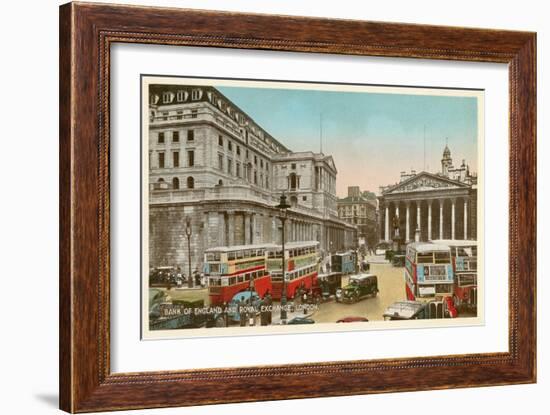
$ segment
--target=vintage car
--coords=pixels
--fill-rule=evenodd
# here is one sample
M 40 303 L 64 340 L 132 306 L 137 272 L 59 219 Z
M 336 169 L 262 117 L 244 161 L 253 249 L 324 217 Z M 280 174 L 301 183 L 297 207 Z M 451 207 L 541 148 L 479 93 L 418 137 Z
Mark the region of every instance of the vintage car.
M 170 287 L 182 285 L 185 281 L 185 278 L 181 275 L 176 267 L 170 266 L 159 266 L 150 270 L 149 281 L 149 287 Z
M 407 320 L 424 319 L 429 318 L 428 308 L 428 304 L 423 302 L 417 301 L 398 301 L 387 307 L 383 315 L 384 320 Z
M 379 291 L 378 286 L 378 280 L 376 275 L 372 274 L 358 274 L 350 277 L 349 284 L 336 291 L 336 302 L 347 302 L 351 303 L 356 302 L 366 297 L 376 297 Z
M 314 324 L 315 322 L 314 320 L 308 317 L 298 316 L 296 316 L 287 322 L 287 325 L 293 325 L 310 324 Z
M 367 322 L 369 321 L 367 318 L 358 316 L 349 316 L 347 317 L 342 318 L 338 320 L 337 319 L 337 323 L 343 323 L 362 322 Z

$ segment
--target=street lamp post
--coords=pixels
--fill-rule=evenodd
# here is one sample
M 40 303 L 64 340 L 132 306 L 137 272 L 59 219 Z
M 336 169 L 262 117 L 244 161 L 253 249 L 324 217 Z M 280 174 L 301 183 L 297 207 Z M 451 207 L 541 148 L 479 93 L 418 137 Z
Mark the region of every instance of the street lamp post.
M 281 298 L 281 310 L 280 317 L 282 322 L 286 322 L 287 317 L 286 306 L 287 301 L 286 294 L 286 280 L 285 257 L 285 224 L 287 217 L 287 211 L 290 206 L 286 201 L 286 195 L 283 193 L 280 198 L 280 202 L 278 206 L 276 206 L 280 211 L 281 215 L 280 217 L 282 224 L 282 276 L 283 280 Z
M 188 288 L 193 288 L 193 278 L 191 272 L 192 267 L 191 266 L 191 250 L 190 241 L 192 233 L 191 222 L 190 218 L 187 218 L 186 223 L 185 233 L 187 237 L 188 249 L 188 264 L 189 264 L 188 268 L 189 272 L 188 277 Z

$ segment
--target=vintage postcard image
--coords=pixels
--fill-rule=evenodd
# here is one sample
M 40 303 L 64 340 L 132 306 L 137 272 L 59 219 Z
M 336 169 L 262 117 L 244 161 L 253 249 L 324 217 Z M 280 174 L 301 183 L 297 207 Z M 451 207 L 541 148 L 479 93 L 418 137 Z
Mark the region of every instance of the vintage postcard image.
M 483 90 L 222 79 L 142 75 L 142 173 L 142 338 L 200 337 L 476 325 L 483 324 Z

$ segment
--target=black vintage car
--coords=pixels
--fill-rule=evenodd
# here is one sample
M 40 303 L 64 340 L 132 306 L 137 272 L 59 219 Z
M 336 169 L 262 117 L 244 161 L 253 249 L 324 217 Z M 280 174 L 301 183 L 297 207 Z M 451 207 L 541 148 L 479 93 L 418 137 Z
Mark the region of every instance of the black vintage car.
M 376 297 L 379 291 L 377 276 L 373 274 L 358 274 L 350 277 L 349 284 L 336 292 L 336 301 L 340 302 L 351 303 L 359 301 L 361 299 L 368 297 Z
M 150 270 L 149 281 L 149 287 L 169 287 L 178 286 L 184 284 L 186 281 L 185 277 L 180 273 L 177 267 L 167 266 L 160 266 Z

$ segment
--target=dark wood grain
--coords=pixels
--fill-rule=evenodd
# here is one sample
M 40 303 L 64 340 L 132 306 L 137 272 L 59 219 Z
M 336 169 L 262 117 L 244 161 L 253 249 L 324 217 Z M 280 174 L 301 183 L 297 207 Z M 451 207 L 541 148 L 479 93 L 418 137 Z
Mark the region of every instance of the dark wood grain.
M 509 384 L 534 382 L 536 378 L 536 84 L 536 37 L 533 33 L 433 26 L 229 13 L 77 3 L 70 3 L 60 8 L 60 407 L 66 411 L 75 412 L 279 399 Z M 274 50 L 509 63 L 510 72 L 510 286 L 509 301 L 510 307 L 509 352 L 471 355 L 302 364 L 277 366 L 120 374 L 110 372 L 109 314 L 109 95 L 110 45 L 116 42 L 182 45 Z

